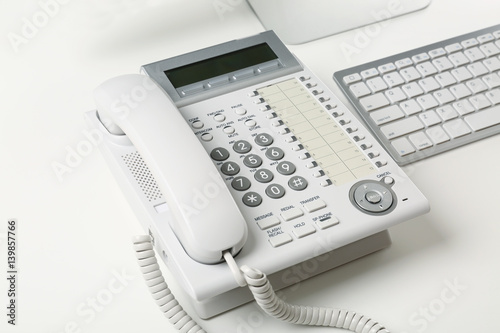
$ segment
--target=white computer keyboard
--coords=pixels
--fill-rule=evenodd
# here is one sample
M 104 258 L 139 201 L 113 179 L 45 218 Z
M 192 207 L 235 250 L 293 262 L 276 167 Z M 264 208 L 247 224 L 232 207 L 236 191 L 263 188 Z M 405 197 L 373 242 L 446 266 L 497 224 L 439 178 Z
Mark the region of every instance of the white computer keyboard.
M 371 130 L 392 156 L 401 166 L 486 137 L 500 132 L 500 24 L 491 27 L 378 60 L 334 73 L 334 78 Z

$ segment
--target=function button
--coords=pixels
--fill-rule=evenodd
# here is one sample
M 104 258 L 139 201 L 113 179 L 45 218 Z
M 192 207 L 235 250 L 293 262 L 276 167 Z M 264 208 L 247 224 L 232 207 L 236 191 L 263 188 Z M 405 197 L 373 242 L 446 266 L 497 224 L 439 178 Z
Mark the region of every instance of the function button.
M 326 203 L 322 200 L 319 200 L 321 199 L 310 202 L 309 202 L 303 205 L 307 212 L 310 213 L 321 209 L 326 207 Z
M 258 95 L 258 92 L 256 91 L 252 91 L 247 94 L 249 97 L 254 97 Z
M 229 161 L 222 164 L 221 168 L 221 172 L 226 175 L 231 176 L 238 174 L 240 170 L 240 168 L 238 164 L 234 162 Z
M 294 164 L 290 162 L 286 161 L 281 161 L 277 166 L 276 170 L 281 174 L 285 175 L 289 175 L 293 174 L 296 170 L 296 168 Z
M 259 107 L 259 110 L 265 112 L 263 111 L 267 111 L 271 110 L 271 107 L 269 105 L 266 105 L 262 107 Z
M 196 121 L 192 123 L 192 127 L 196 129 L 200 129 L 204 127 L 204 123 L 203 122 L 198 120 L 199 121 Z
M 284 122 L 281 120 L 278 120 L 271 122 L 271 126 L 274 127 L 278 127 L 284 125 Z
M 250 188 L 251 184 L 250 180 L 248 178 L 240 176 L 236 177 L 235 177 L 231 183 L 231 186 L 236 190 L 240 191 L 244 191 Z
M 223 128 L 223 132 L 227 134 L 233 134 L 235 131 L 234 127 L 230 126 L 227 126 Z
M 308 185 L 307 180 L 300 176 L 294 176 L 289 180 L 288 184 L 291 189 L 298 191 L 304 190 Z
M 318 166 L 317 162 L 313 161 L 314 162 L 307 163 L 306 166 L 308 169 L 311 169 Z
M 277 225 L 280 224 L 280 220 L 278 217 L 274 216 L 271 216 L 269 217 L 258 221 L 257 224 L 261 230 L 264 230 Z
M 259 98 L 253 101 L 255 104 L 260 104 L 265 103 L 265 100 L 263 98 Z
M 393 178 L 389 176 L 385 177 L 384 176 L 383 182 L 384 180 L 384 183 L 388 185 L 392 185 L 395 181 L 394 178 Z
M 257 125 L 255 124 L 257 124 L 255 120 L 251 119 L 247 120 L 243 123 L 248 127 L 253 127 Z
M 306 88 L 310 89 L 311 88 L 315 87 L 318 85 L 315 83 L 307 83 L 306 86 Z
M 316 179 L 317 178 L 321 177 L 325 175 L 325 172 L 323 170 L 319 170 L 319 171 L 313 173 L 313 175 Z
M 382 201 L 382 196 L 379 192 L 375 191 L 370 191 L 365 194 L 365 198 L 368 202 L 372 204 L 376 204 Z
M 244 204 L 250 207 L 254 207 L 259 206 L 262 202 L 262 198 L 258 193 L 254 192 L 249 192 L 245 194 L 242 199 Z
M 265 152 L 266 157 L 272 160 L 281 160 L 284 156 L 284 154 L 283 150 L 277 147 L 271 147 Z
M 282 218 L 286 221 L 289 221 L 302 216 L 305 214 L 298 208 L 293 208 L 286 211 L 282 212 L 281 213 Z
M 266 188 L 265 192 L 270 198 L 277 199 L 283 197 L 285 193 L 285 191 L 284 187 L 278 184 L 271 184 Z
M 266 169 L 258 169 L 253 177 L 259 182 L 263 183 L 267 183 L 271 181 L 274 177 L 273 173 L 270 170 Z
M 289 137 L 284 140 L 286 141 L 284 142 L 289 143 L 297 141 L 297 138 L 296 137 L 292 135 L 292 136 Z
M 321 230 L 331 227 L 340 223 L 338 219 L 334 216 L 330 216 L 332 217 L 327 217 L 327 218 L 316 221 L 316 224 Z
M 306 224 L 304 224 L 295 228 L 294 228 L 293 232 L 297 238 L 302 238 L 306 236 L 310 235 L 316 232 L 316 230 L 312 225 Z
M 210 133 L 205 133 L 201 135 L 201 139 L 204 141 L 210 141 L 214 138 L 213 137 Z
M 278 247 L 288 243 L 292 241 L 293 240 L 291 236 L 289 234 L 285 233 L 274 236 L 268 240 L 273 247 Z
M 294 151 L 299 151 L 305 148 L 304 147 L 302 144 L 299 144 L 292 147 L 293 152 Z
M 325 187 L 329 186 L 333 184 L 331 180 L 330 179 L 326 179 L 325 181 L 320 182 L 320 186 Z
M 266 133 L 260 133 L 262 134 L 258 134 L 255 139 L 255 143 L 259 145 L 260 146 L 268 146 L 272 144 L 273 143 L 273 139 L 272 136 Z
M 249 152 L 252 148 L 251 144 L 248 142 L 244 140 L 240 140 L 236 142 L 235 142 L 233 146 L 233 150 L 238 153 L 243 154 Z
M 308 80 L 312 77 L 308 76 L 302 76 L 298 79 L 303 82 L 304 81 Z
M 257 155 L 253 154 L 249 154 L 251 155 L 246 156 L 243 160 L 244 165 L 248 167 L 253 168 L 259 167 L 262 163 L 262 158 Z
M 267 119 L 272 119 L 277 117 L 277 114 L 274 112 L 270 112 L 272 113 L 268 113 L 266 116 Z
M 225 115 L 221 114 L 217 114 L 213 117 L 214 119 L 214 120 L 218 122 L 222 122 L 226 119 Z
M 223 161 L 230 157 L 229 151 L 224 148 L 220 147 L 216 147 L 218 148 L 213 149 L 210 154 L 211 158 L 217 161 Z
M 377 161 L 375 164 L 376 166 L 380 168 L 381 167 L 386 166 L 388 162 L 385 160 L 379 160 L 381 161 Z
M 242 107 L 239 107 L 234 110 L 237 115 L 244 115 L 248 112 L 247 111 L 246 109 Z

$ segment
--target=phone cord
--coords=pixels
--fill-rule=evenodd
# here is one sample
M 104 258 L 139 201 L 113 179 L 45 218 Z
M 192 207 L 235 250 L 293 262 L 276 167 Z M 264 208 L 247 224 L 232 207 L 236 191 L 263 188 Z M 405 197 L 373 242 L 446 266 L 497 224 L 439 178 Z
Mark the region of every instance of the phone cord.
M 389 333 L 389 331 L 373 320 L 363 315 L 348 310 L 319 307 L 300 306 L 287 303 L 278 297 L 275 293 L 266 275 L 260 271 L 246 266 L 242 266 L 241 270 L 250 290 L 259 306 L 268 314 L 273 317 L 290 323 L 303 325 L 333 327 L 347 329 L 357 333 Z
M 165 281 L 160 270 L 151 241 L 149 234 L 144 236 L 136 236 L 133 240 L 134 248 L 139 266 L 147 285 L 155 301 L 169 321 L 177 330 L 183 333 L 206 333 L 183 309 L 177 301 Z
M 233 257 L 226 252 L 224 256 L 238 284 L 242 285 L 245 281 L 259 306 L 271 316 L 289 323 L 314 326 L 326 326 L 347 329 L 359 333 L 389 333 L 389 331 L 379 324 L 366 316 L 347 310 L 318 307 L 300 306 L 290 304 L 277 297 L 266 275 L 258 270 L 244 265 L 238 270 Z M 206 333 L 183 309 L 169 289 L 163 277 L 156 259 L 150 235 L 134 237 L 133 242 L 136 255 L 140 268 L 150 292 L 161 310 L 175 328 L 183 333 Z

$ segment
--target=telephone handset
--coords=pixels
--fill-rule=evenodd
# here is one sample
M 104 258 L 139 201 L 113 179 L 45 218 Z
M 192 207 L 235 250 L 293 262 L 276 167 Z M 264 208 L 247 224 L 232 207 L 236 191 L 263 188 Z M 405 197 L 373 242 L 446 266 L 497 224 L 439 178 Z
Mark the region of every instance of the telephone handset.
M 213 176 L 220 177 L 217 170 L 202 146 L 194 135 L 187 135 L 191 130 L 169 97 L 150 77 L 137 74 L 130 74 L 108 80 L 95 89 L 94 93 L 99 117 L 111 134 L 119 135 L 123 133 L 130 139 L 148 166 L 161 190 L 174 217 L 170 222 L 171 227 L 189 256 L 200 263 L 213 264 L 223 260 L 223 253 L 228 250 L 234 256 L 240 251 L 247 238 L 247 225 L 226 186 L 220 187 L 216 197 L 201 211 L 193 207 L 193 195 L 197 189 L 201 189 L 207 184 L 213 183 Z M 135 101 L 128 99 L 127 93 L 136 96 Z

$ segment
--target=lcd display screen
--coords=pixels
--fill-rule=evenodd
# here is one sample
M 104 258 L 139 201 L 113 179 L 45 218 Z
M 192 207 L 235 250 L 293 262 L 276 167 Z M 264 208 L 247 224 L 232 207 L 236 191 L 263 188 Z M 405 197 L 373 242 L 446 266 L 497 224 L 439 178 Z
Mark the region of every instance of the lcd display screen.
M 264 43 L 246 48 L 190 64 L 165 71 L 163 71 L 173 86 L 177 88 L 226 74 L 273 60 L 278 58 L 267 43 Z

